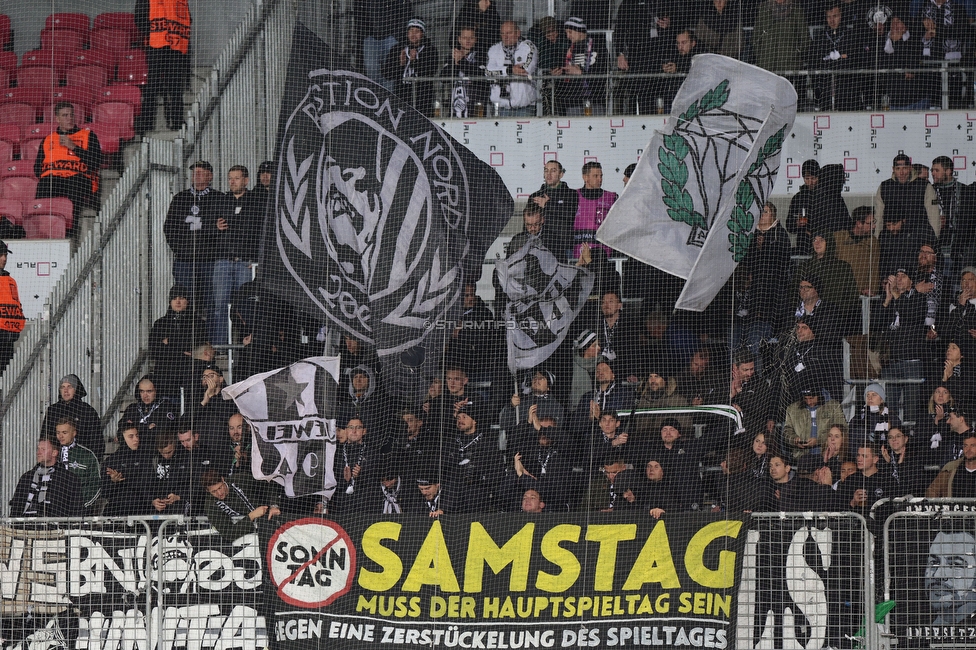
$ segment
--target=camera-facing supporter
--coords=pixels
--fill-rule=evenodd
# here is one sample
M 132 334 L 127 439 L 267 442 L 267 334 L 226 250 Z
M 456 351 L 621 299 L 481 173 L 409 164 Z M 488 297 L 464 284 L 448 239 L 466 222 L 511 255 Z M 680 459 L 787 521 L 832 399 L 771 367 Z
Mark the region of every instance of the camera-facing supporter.
M 17 484 L 9 504 L 9 517 L 78 517 L 84 514 L 81 483 L 75 475 L 66 469 L 61 461 L 61 445 L 53 435 L 42 435 L 37 444 L 36 453 L 37 464 L 22 475 Z
M 469 378 L 464 368 L 455 364 L 446 365 L 444 379 L 436 378 L 432 380 L 427 396 L 422 405 L 422 409 L 425 415 L 424 419 L 431 432 L 439 438 L 447 439 L 453 437 L 456 429 L 455 417 L 457 410 L 478 399 L 477 395 L 470 394 L 467 389 Z
M 922 361 L 925 357 L 926 329 L 925 324 L 927 303 L 923 295 L 914 290 L 912 278 L 906 269 L 900 268 L 885 282 L 885 296 L 876 317 L 872 319 L 872 327 L 885 334 L 887 349 L 886 359 L 882 365 L 882 378 L 895 380 L 924 379 L 924 370 Z M 888 384 L 886 401 L 893 409 L 897 409 L 901 401 L 902 419 L 915 422 L 920 399 L 920 388 L 918 383 L 901 384 L 896 382 Z
M 79 443 L 88 448 L 100 459 L 104 456 L 105 446 L 100 419 L 96 410 L 82 399 L 88 395 L 86 389 L 76 374 L 68 374 L 61 378 L 59 385 L 59 394 L 58 401 L 48 407 L 42 425 L 42 433 L 54 436 L 56 426 L 63 418 L 68 417 L 74 421 Z
M 64 100 L 55 104 L 53 108 L 57 125 L 56 130 L 45 137 L 37 154 L 33 170 L 39 180 L 36 190 L 35 198 L 65 197 L 71 200 L 74 207 L 73 224 L 79 224 L 82 208 L 98 208 L 99 172 L 102 162 L 102 154 L 98 137 L 92 129 L 78 127 L 73 104 Z
M 163 428 L 175 426 L 178 408 L 171 399 L 162 395 L 157 389 L 153 374 L 142 376 L 136 386 L 135 393 L 135 401 L 126 407 L 119 424 L 134 424 L 139 428 L 141 444 L 146 449 L 155 449 L 155 434 Z
M 730 379 L 729 403 L 737 408 L 742 415 L 743 426 L 749 432 L 765 431 L 770 434 L 775 427 L 778 410 L 774 402 L 774 393 L 766 380 L 756 375 L 757 367 L 756 358 L 748 349 L 741 349 L 733 355 Z
M 976 365 L 963 354 L 962 349 L 955 341 L 951 341 L 946 348 L 942 372 L 940 377 L 941 381 L 948 389 L 951 394 L 960 396 L 959 401 L 960 407 L 968 409 L 973 402 L 973 391 L 976 386 Z
M 628 381 L 635 383 L 640 379 L 636 376 L 637 369 L 636 365 L 641 323 L 636 312 L 626 309 L 620 297 L 620 292 L 616 284 L 602 289 L 601 294 L 599 318 L 586 318 L 586 322 L 595 322 L 601 351 L 601 357 L 611 362 L 615 371 Z
M 573 224 L 573 257 L 589 262 L 587 255 L 591 253 L 591 248 L 602 248 L 607 255 L 612 255 L 612 249 L 596 241 L 595 236 L 597 230 L 611 208 L 618 198 L 618 194 L 603 189 L 603 171 L 600 162 L 590 161 L 584 164 L 582 168 L 583 187 L 577 190 L 577 210 Z
M 594 388 L 584 393 L 570 419 L 570 427 L 579 440 L 584 440 L 588 434 L 598 426 L 602 414 L 607 411 L 621 412 L 633 410 L 633 390 L 617 382 L 611 363 L 601 358 L 596 364 L 594 376 L 595 381 Z
M 473 26 L 465 26 L 457 30 L 457 39 L 451 51 L 451 56 L 439 74 L 457 79 L 450 85 L 451 93 L 449 114 L 455 118 L 475 117 L 475 106 L 480 103 L 483 108 L 488 99 L 488 87 L 485 81 L 478 79 L 484 76 L 484 71 L 487 61 L 486 49 L 479 42 L 477 31 Z
M 139 426 L 131 423 L 121 423 L 116 438 L 118 450 L 106 457 L 103 463 L 105 470 L 102 480 L 102 493 L 108 502 L 102 514 L 106 516 L 137 516 L 149 514 L 148 500 L 145 493 L 146 475 L 150 467 L 151 457 L 148 451 L 142 446 Z
M 681 496 L 682 492 L 680 488 L 669 481 L 663 466 L 657 459 L 651 458 L 644 463 L 644 474 L 647 481 L 635 480 L 631 488 L 636 494 L 640 508 L 656 519 L 669 512 L 674 513 L 682 510 Z
M 722 482 L 718 487 L 718 494 L 714 495 L 726 510 L 734 512 L 751 512 L 764 508 L 765 487 L 769 480 L 769 460 L 772 453 L 765 433 L 758 433 L 751 438 L 751 451 L 744 453 L 740 450 L 733 450 L 720 464 L 723 474 Z
M 204 390 L 201 400 L 195 404 L 191 411 L 194 418 L 194 428 L 209 446 L 214 447 L 222 446 L 226 439 L 227 424 L 228 420 L 237 410 L 233 401 L 223 399 L 221 393 L 225 383 L 223 374 L 215 364 L 209 364 L 202 369 L 201 376 L 201 384 Z
M 672 103 L 691 66 L 692 58 L 699 53 L 697 38 L 695 32 L 691 30 L 683 30 L 676 35 L 673 43 L 662 52 L 659 72 L 675 76 L 668 78 L 658 78 L 652 80 L 655 97 L 655 103 L 662 102 L 663 112 L 670 112 Z
M 840 497 L 847 508 L 864 516 L 868 515 L 872 506 L 879 500 L 897 496 L 898 490 L 897 484 L 890 474 L 880 471 L 878 464 L 881 457 L 878 445 L 866 443 L 859 446 L 856 458 L 857 472 L 847 477 L 837 489 Z
M 654 458 L 661 464 L 673 485 L 681 486 L 683 504 L 690 508 L 697 508 L 702 501 L 702 485 L 699 467 L 701 454 L 697 441 L 693 437 L 686 437 L 678 418 L 667 418 L 662 423 L 658 438 L 649 442 L 640 458 Z
M 501 410 L 499 421 L 501 428 L 506 431 L 511 430 L 519 423 L 529 422 L 529 409 L 533 406 L 537 406 L 537 417 L 542 418 L 552 418 L 563 423 L 566 418 L 565 409 L 554 396 L 553 391 L 555 383 L 555 376 L 550 371 L 540 368 L 536 368 L 525 373 L 520 392 L 512 395 L 510 399 L 510 403 Z
M 392 409 L 388 409 L 386 394 L 380 389 L 378 379 L 369 366 L 362 365 L 354 368 L 348 373 L 347 390 L 345 395 L 340 393 L 337 408 L 338 419 L 347 421 L 353 417 L 361 419 L 368 429 L 379 433 L 383 431 L 387 421 L 387 417 L 392 415 Z
M 960 290 L 952 301 L 943 300 L 943 312 L 939 319 L 937 330 L 941 337 L 956 341 L 964 355 L 976 356 L 976 299 L 976 267 L 967 266 L 963 268 L 960 274 Z
M 470 26 L 475 29 L 479 39 L 486 43 L 490 42 L 499 32 L 502 26 L 502 21 L 494 0 L 463 0 L 459 8 L 455 22 L 454 33 L 459 33 L 466 26 Z
M 817 233 L 813 236 L 812 247 L 812 257 L 799 265 L 796 276 L 801 282 L 805 277 L 809 285 L 814 278 L 818 280 L 813 288 L 817 297 L 835 308 L 836 331 L 841 334 L 848 334 L 855 330 L 855 323 L 860 326 L 860 305 L 858 289 L 854 274 L 850 264 L 837 258 L 835 237 L 830 233 Z M 804 311 L 808 313 L 816 311 L 816 301 L 811 293 L 798 292 L 804 304 Z
M 422 408 L 409 406 L 400 410 L 398 414 L 400 421 L 396 426 L 397 433 L 392 437 L 390 454 L 397 458 L 404 472 L 410 477 L 412 470 L 435 458 L 439 452 L 439 435 L 426 425 L 426 415 Z
M 611 452 L 599 461 L 599 469 L 591 480 L 587 494 L 587 510 L 592 511 L 610 512 L 621 511 L 630 512 L 635 510 L 638 505 L 636 495 L 632 487 L 639 482 L 636 473 L 631 467 L 626 458 L 615 452 Z
M 583 441 L 577 452 L 583 456 L 582 464 L 584 468 L 596 468 L 598 463 L 602 461 L 608 453 L 612 452 L 626 460 L 629 465 L 639 464 L 643 449 L 636 442 L 632 442 L 627 427 L 623 427 L 619 414 L 612 410 L 604 410 L 601 415 L 596 427 L 591 429 L 579 438 Z
M 449 474 L 454 477 L 453 483 L 459 512 L 477 513 L 486 511 L 491 507 L 497 507 L 503 498 L 504 482 L 504 468 L 499 450 L 497 433 L 491 429 L 491 420 L 483 409 L 477 405 L 470 404 L 458 409 L 456 417 L 456 436 L 452 443 L 445 442 L 445 467 L 449 467 Z
M 880 237 L 881 227 L 902 222 L 901 231 L 915 238 L 910 265 L 914 263 L 917 252 L 917 243 L 922 239 L 931 240 L 937 237 L 941 229 L 938 197 L 934 187 L 925 180 L 914 177 L 910 157 L 902 152 L 893 158 L 891 177 L 880 184 L 874 198 L 875 227 Z M 886 270 L 882 264 L 882 274 Z
M 250 427 L 246 425 L 244 418 L 241 414 L 236 412 L 228 418 L 226 425 L 227 437 L 216 448 L 217 459 L 223 463 L 217 468 L 224 477 L 232 477 L 242 474 L 251 475 L 251 447 L 252 443 Z
M 513 20 L 502 23 L 499 29 L 486 34 L 486 38 L 493 38 L 499 34 L 501 40 L 494 43 L 488 50 L 485 74 L 492 78 L 489 94 L 490 101 L 498 106 L 498 116 L 518 116 L 525 117 L 535 115 L 538 95 L 534 78 L 539 65 L 539 53 L 534 43 L 522 37 L 521 30 Z
M 929 498 L 976 498 L 976 432 L 969 428 L 961 434 L 963 438 L 962 445 L 962 456 L 947 463 L 931 483 L 926 490 L 925 496 Z
M 843 21 L 843 1 L 829 1 L 824 4 L 824 18 L 826 26 L 815 34 L 810 52 L 810 68 L 822 71 L 843 71 L 855 69 L 859 63 L 860 45 L 857 32 Z M 861 109 L 858 77 L 854 75 L 837 74 L 815 76 L 814 87 L 816 105 L 824 110 L 850 111 Z
M 358 417 L 354 416 L 347 419 L 343 419 L 336 422 L 344 431 L 344 442 L 337 444 L 334 461 L 334 473 L 337 483 L 335 494 L 330 503 L 330 512 L 352 513 L 358 511 L 361 507 L 371 483 L 375 483 L 377 466 L 380 461 L 380 436 L 371 436 L 366 424 Z
M 849 423 L 849 457 L 856 457 L 857 450 L 865 444 L 880 445 L 886 438 L 887 431 L 893 426 L 901 426 L 901 422 L 895 413 L 889 411 L 889 407 L 886 401 L 887 394 L 883 386 L 877 383 L 871 383 L 866 386 L 864 392 L 864 404 L 859 411 Z
M 183 415 L 178 422 L 177 431 L 177 438 L 190 478 L 190 485 L 182 495 L 184 504 L 189 514 L 198 515 L 202 513 L 205 498 L 205 494 L 199 480 L 204 472 L 226 466 L 228 462 L 229 450 L 223 447 L 218 447 L 203 438 L 190 417 Z
M 932 462 L 942 465 L 958 456 L 962 448 L 953 447 L 953 440 L 948 422 L 949 410 L 955 407 L 955 401 L 950 391 L 943 382 L 938 382 L 928 401 L 927 411 L 916 424 L 915 435 L 918 444 Z
M 609 55 L 603 38 L 589 34 L 587 24 L 582 18 L 574 16 L 564 21 L 564 32 L 567 39 L 562 43 L 567 46 L 563 53 L 558 66 L 549 70 L 550 75 L 558 78 L 553 81 L 555 97 L 554 112 L 558 115 L 604 115 L 606 111 L 606 81 L 600 78 L 574 79 L 580 75 L 599 75 L 605 78 L 610 69 Z
M 976 246 L 974 225 L 967 215 L 971 215 L 974 208 L 973 188 L 958 181 L 955 176 L 953 159 L 943 155 L 935 157 L 931 166 L 931 181 L 938 197 L 942 226 L 938 242 L 946 258 L 946 274 L 951 275 L 967 265 L 972 256 L 972 251 Z
M 688 400 L 678 392 L 678 380 L 663 370 L 650 370 L 642 379 L 635 392 L 635 408 L 639 409 L 650 408 L 678 408 L 688 406 Z M 666 416 L 643 415 L 632 417 L 631 429 L 640 442 L 652 438 L 659 433 L 663 420 Z M 689 430 L 692 425 L 692 417 L 688 414 L 678 416 L 679 422 L 685 430 Z
M 82 500 L 86 514 L 96 514 L 96 503 L 101 495 L 101 489 L 102 475 L 100 463 L 94 453 L 77 440 L 77 427 L 72 417 L 66 416 L 56 423 L 55 430 L 57 439 L 60 443 L 60 461 L 64 464 L 65 468 L 76 476 L 81 484 Z
M 428 27 L 424 20 L 414 17 L 407 21 L 396 45 L 390 49 L 382 70 L 383 76 L 392 82 L 394 92 L 404 101 L 426 116 L 432 116 L 438 83 L 434 82 L 424 82 L 412 81 L 416 78 L 435 77 L 440 67 L 440 62 L 437 50 L 427 33 Z
M 910 440 L 908 433 L 900 427 L 893 427 L 888 431 L 886 443 L 881 446 L 882 459 L 879 463 L 880 472 L 889 475 L 894 483 L 894 492 L 892 496 L 923 496 L 929 480 L 925 479 L 923 454 L 925 450 L 915 447 L 915 441 Z
M 540 236 L 545 240 L 551 241 L 553 248 L 549 249 L 561 260 L 569 259 L 568 251 L 572 248 L 573 230 L 578 209 L 579 195 L 577 190 L 573 190 L 562 180 L 565 174 L 565 170 L 562 164 L 554 159 L 544 164 L 544 181 L 540 189 L 530 195 L 530 201 L 543 209 Z M 511 243 L 508 249 L 513 252 L 518 249 Z M 525 231 L 531 233 L 530 228 L 526 222 Z M 523 218 L 529 213 L 524 211 Z

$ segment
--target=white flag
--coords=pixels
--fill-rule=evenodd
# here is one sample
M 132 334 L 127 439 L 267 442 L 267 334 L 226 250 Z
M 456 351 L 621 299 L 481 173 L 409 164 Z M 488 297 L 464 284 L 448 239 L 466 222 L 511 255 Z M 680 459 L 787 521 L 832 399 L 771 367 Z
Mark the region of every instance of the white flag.
M 741 182 L 761 152 L 765 155 L 753 176 L 763 181 L 750 182 L 761 208 L 777 175 L 782 139 L 775 151 L 765 146 L 773 134 L 790 132 L 795 117 L 797 94 L 788 80 L 761 69 L 721 55 L 704 54 L 694 57 L 691 68 L 672 105 L 672 111 L 664 129 L 655 132 L 627 186 L 596 233 L 597 239 L 624 254 L 690 281 L 697 262 L 702 260 L 692 286 L 676 306 L 700 311 L 710 302 L 741 258 L 756 223 L 743 218 L 729 226 L 732 211 L 746 192 L 739 193 Z M 708 254 L 722 260 L 722 267 L 712 274 L 702 250 L 717 227 L 716 236 L 725 240 L 725 249 L 710 245 Z M 707 270 L 708 287 L 700 284 Z M 724 259 L 732 259 L 730 270 Z M 712 289 L 728 268 L 726 276 Z
M 330 499 L 336 487 L 333 466 L 336 444 L 335 417 L 340 357 L 313 357 L 296 362 L 288 367 L 257 374 L 223 389 L 223 399 L 233 399 L 251 430 L 252 442 L 252 475 L 259 480 L 273 480 L 283 486 L 287 496 L 296 497 L 318 494 Z

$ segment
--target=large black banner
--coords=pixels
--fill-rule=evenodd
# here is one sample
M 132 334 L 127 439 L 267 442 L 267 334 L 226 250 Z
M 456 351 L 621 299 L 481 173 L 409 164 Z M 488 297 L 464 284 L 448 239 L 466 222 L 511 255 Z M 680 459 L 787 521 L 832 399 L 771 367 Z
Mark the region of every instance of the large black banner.
M 647 646 L 725 648 L 735 646 L 736 593 L 748 522 L 701 514 L 661 518 L 590 513 L 573 516 L 496 515 L 479 517 L 356 519 L 340 522 L 319 518 L 294 519 L 264 534 L 269 634 L 279 647 L 361 648 L 389 644 L 435 647 L 495 648 Z
M 426 341 L 454 328 L 440 326 L 453 315 L 464 281 L 478 281 L 485 253 L 513 214 L 513 200 L 497 173 L 411 106 L 409 98 L 399 97 L 370 79 L 349 70 L 336 52 L 299 22 L 295 29 L 277 136 L 275 210 L 268 224 L 262 271 L 278 292 L 309 313 L 364 343 L 373 344 L 380 357 L 392 357 L 408 367 L 436 364 L 443 341 Z M 407 390 L 402 383 L 390 382 L 401 391 Z

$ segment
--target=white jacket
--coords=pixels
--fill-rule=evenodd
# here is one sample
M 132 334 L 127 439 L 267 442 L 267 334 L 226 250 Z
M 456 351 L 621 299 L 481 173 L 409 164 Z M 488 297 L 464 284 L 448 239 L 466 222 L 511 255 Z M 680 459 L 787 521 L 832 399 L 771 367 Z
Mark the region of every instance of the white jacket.
M 490 101 L 499 103 L 500 107 L 517 109 L 533 105 L 538 100 L 538 95 L 533 77 L 538 67 L 539 57 L 536 46 L 532 42 L 522 39 L 515 47 L 507 48 L 500 42 L 495 43 L 488 51 L 487 57 L 486 74 L 491 77 L 509 77 L 512 65 L 521 65 L 529 76 L 518 76 L 519 82 L 505 83 L 497 79 L 491 86 Z

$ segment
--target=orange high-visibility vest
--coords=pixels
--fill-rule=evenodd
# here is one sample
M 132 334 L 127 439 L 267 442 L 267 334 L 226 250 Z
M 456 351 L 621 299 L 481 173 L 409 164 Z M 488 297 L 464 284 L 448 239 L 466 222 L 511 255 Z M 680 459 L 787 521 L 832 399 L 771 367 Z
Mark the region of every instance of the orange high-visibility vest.
M 24 329 L 25 321 L 16 282 L 10 275 L 0 276 L 0 330 L 19 333 Z
M 98 187 L 98 177 L 96 172 L 89 169 L 87 165 L 81 161 L 79 157 L 61 143 L 59 133 L 55 132 L 47 136 L 42 144 L 44 157 L 42 168 L 41 177 L 48 176 L 68 177 L 80 174 L 89 179 L 92 184 L 92 194 L 97 193 Z M 90 129 L 82 129 L 67 136 L 78 147 L 87 150 L 89 141 Z
M 149 7 L 149 46 L 156 49 L 167 48 L 187 54 L 189 45 L 191 26 L 191 19 L 187 0 L 150 0 Z

